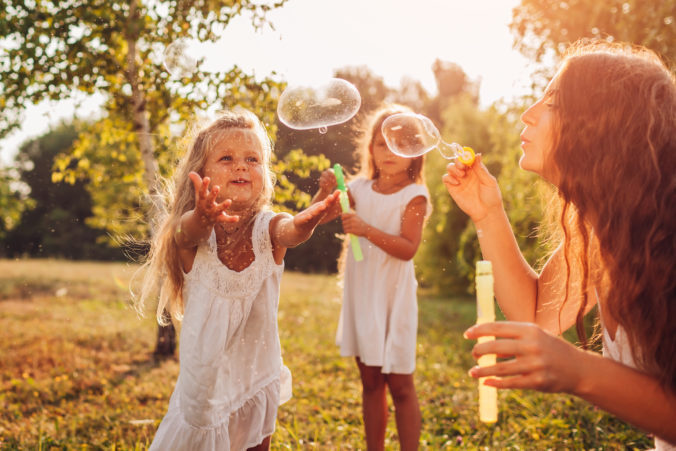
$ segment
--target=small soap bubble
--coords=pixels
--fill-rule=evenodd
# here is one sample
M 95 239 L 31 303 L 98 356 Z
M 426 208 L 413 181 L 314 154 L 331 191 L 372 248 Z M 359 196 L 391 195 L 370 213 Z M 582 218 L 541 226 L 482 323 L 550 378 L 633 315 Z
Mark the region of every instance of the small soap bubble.
M 290 128 L 299 130 L 314 129 L 319 129 L 320 133 L 326 133 L 326 127 L 342 123 L 352 118 L 357 112 L 361 104 L 361 97 L 357 89 L 350 83 L 341 79 L 333 78 L 323 85 L 317 86 L 288 86 L 280 96 L 277 111 L 280 121 Z
M 163 54 L 163 64 L 167 71 L 173 76 L 178 78 L 191 77 L 197 68 L 197 59 L 195 55 L 194 47 L 189 39 L 180 38 L 167 46 Z

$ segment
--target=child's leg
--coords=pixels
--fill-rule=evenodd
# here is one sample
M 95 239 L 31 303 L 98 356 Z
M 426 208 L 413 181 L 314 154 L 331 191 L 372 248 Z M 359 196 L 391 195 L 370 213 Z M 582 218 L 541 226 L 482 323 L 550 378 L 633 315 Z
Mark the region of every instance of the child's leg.
M 395 408 L 395 415 L 400 444 L 402 451 L 413 450 L 417 450 L 419 442 L 421 427 L 421 416 L 412 374 L 386 374 L 387 385 L 388 384 Z
M 258 445 L 247 449 L 247 451 L 268 451 L 270 443 L 271 437 L 272 436 L 268 436 Z
M 381 367 L 365 366 L 358 357 L 356 359 L 360 372 L 363 390 L 362 392 L 363 410 L 363 414 L 367 446 L 368 451 L 378 451 L 384 449 L 384 443 L 387 420 L 387 406 L 385 376 L 381 371 Z

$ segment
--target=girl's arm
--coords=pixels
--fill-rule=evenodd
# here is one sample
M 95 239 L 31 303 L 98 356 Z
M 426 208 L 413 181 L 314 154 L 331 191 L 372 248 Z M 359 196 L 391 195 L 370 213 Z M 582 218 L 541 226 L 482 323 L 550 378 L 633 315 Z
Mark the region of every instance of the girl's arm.
M 532 324 L 512 322 L 496 322 L 473 326 L 464 333 L 467 338 L 475 339 L 481 336 L 494 336 L 503 338 L 475 345 L 473 351 L 475 359 L 485 354 L 496 354 L 515 358 L 487 367 L 475 367 L 470 370 L 470 375 L 475 378 L 497 376 L 501 379 L 486 379 L 485 384 L 501 388 L 534 389 L 546 392 L 562 392 L 576 395 L 612 414 L 671 443 L 676 443 L 676 394 L 665 390 L 655 377 L 594 353 L 584 351 Z
M 503 206 L 500 191 L 496 180 L 481 162 L 481 156 L 478 155 L 475 163 L 470 168 L 459 162 L 449 164 L 442 180 L 458 206 L 469 215 L 476 227 L 483 258 L 492 262 L 493 267 L 495 294 L 501 309 L 508 320 L 532 322 L 554 333 L 560 334 L 574 324 L 580 302 L 567 302 L 563 304 L 566 288 L 566 268 L 562 250 L 557 248 L 539 275 L 531 267 L 522 255 Z M 568 282 L 569 292 L 568 299 L 580 299 L 579 283 L 580 273 L 572 270 Z M 587 311 L 592 308 L 596 301 L 596 296 L 589 296 Z
M 420 244 L 427 205 L 426 199 L 422 196 L 417 196 L 408 203 L 404 212 L 402 219 L 400 235 L 395 235 L 389 234 L 364 222 L 361 218 L 354 213 L 343 213 L 342 216 L 343 227 L 345 232 L 364 237 L 383 250 L 394 257 L 404 260 L 409 260 L 413 258 Z
M 229 216 L 225 210 L 231 205 L 231 200 L 228 199 L 220 203 L 215 202 L 221 187 L 217 185 L 210 187 L 210 180 L 207 176 L 203 179 L 196 173 L 192 171 L 189 175 L 195 190 L 195 208 L 186 212 L 181 217 L 173 237 L 178 247 L 179 256 L 184 271 L 189 272 L 192 266 L 198 245 L 208 239 L 215 224 L 219 222 L 235 222 L 239 220 L 239 216 Z
M 281 264 L 287 248 L 294 247 L 309 239 L 315 228 L 334 205 L 337 204 L 339 192 L 337 190 L 320 201 L 312 204 L 306 209 L 293 216 L 287 213 L 281 213 L 276 215 L 270 222 L 270 234 L 273 247 L 273 255 L 277 264 Z

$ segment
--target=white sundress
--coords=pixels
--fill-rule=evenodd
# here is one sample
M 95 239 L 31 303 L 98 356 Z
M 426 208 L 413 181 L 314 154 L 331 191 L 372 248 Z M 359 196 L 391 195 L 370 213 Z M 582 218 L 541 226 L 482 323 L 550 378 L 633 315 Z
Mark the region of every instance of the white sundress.
M 622 326 L 617 325 L 614 339 L 611 338 L 609 333 L 601 320 L 603 339 L 603 356 L 623 364 L 632 368 L 637 368 L 630 347 L 628 338 Z M 655 440 L 655 451 L 676 451 L 676 447 L 661 439 L 656 437 Z M 599 310 L 601 314 L 601 301 L 598 302 Z
M 359 262 L 355 261 L 350 248 L 347 255 L 344 276 L 343 301 L 336 338 L 342 356 L 358 356 L 365 365 L 382 367 L 382 373 L 413 374 L 415 367 L 417 328 L 418 318 L 417 285 L 413 260 L 406 261 L 393 257 L 363 237 L 358 237 L 364 259 Z M 382 194 L 372 190 L 374 180 L 359 178 L 349 183 L 350 191 L 355 201 L 355 213 L 370 225 L 392 235 L 400 235 L 402 217 L 409 202 L 419 196 L 430 199 L 425 185 L 411 184 L 392 194 Z
M 283 365 L 277 325 L 277 314 L 280 284 L 283 266 L 274 262 L 268 224 L 275 213 L 264 211 L 256 215 L 251 238 L 256 259 L 246 268 L 239 272 L 231 270 L 219 260 L 216 250 L 215 232 L 198 248 L 192 269 L 185 277 L 183 292 L 185 305 L 179 344 L 180 372 L 167 412 L 158 429 L 150 450 L 242 450 L 259 444 L 274 431 L 278 406 L 291 397 L 291 378 L 289 370 Z

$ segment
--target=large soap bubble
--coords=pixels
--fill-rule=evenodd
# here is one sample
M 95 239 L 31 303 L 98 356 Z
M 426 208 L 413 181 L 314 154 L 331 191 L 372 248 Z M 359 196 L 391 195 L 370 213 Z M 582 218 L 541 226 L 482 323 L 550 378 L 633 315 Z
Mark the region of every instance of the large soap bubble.
M 431 120 L 424 116 L 414 113 L 398 113 L 386 118 L 381 127 L 383 135 L 390 150 L 397 155 L 410 158 L 417 157 L 426 153 L 437 146 L 441 139 L 437 129 L 433 124 Z
M 197 68 L 196 47 L 190 40 L 184 38 L 180 38 L 167 46 L 163 54 L 163 62 L 166 69 L 171 75 L 178 78 L 191 77 Z
M 288 86 L 280 96 L 277 111 L 280 121 L 290 128 L 300 130 L 313 129 L 317 128 L 325 132 L 325 127 L 342 123 L 352 118 L 357 112 L 361 104 L 361 98 L 357 89 L 350 83 L 342 79 L 332 78 L 325 84 L 318 86 Z
M 420 156 L 437 147 L 442 156 L 447 159 L 458 159 L 465 164 L 470 165 L 474 162 L 475 155 L 473 150 L 469 147 L 464 147 L 456 143 L 447 143 L 442 140 L 439 132 L 430 119 L 423 115 L 410 112 L 398 113 L 388 117 L 382 122 L 381 131 L 389 149 L 394 153 L 402 157 L 411 158 Z

